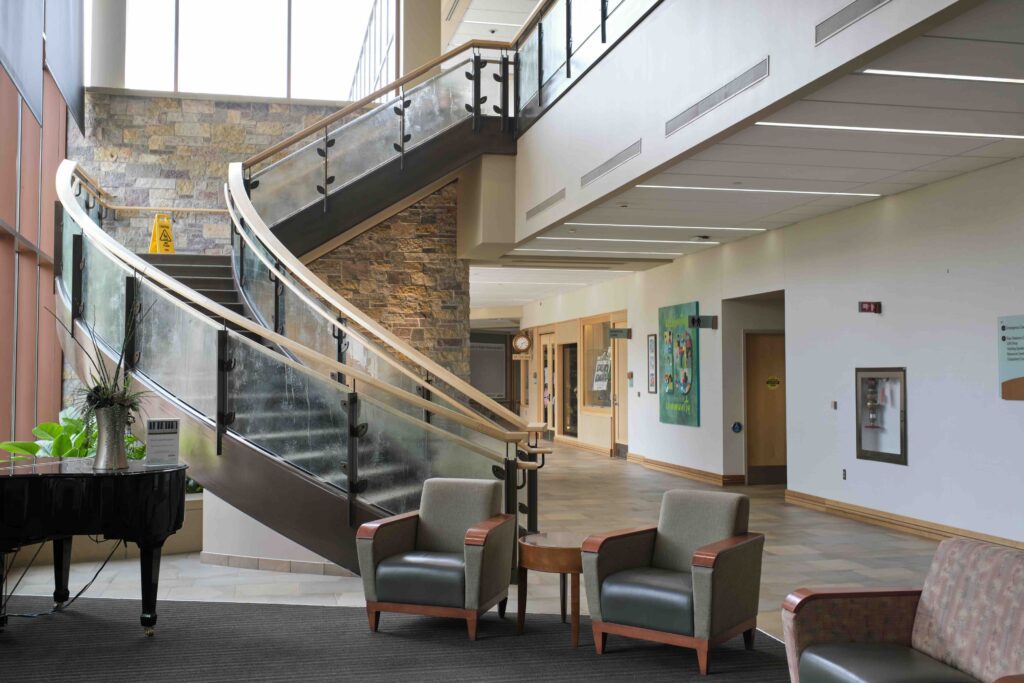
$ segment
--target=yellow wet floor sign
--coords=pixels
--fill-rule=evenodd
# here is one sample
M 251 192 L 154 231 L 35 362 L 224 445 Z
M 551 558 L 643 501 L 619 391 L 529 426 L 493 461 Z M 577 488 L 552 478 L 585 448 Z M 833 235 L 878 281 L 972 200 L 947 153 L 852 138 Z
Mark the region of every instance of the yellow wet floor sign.
M 161 214 L 156 215 L 153 223 L 149 253 L 171 254 L 175 253 L 171 219 L 169 214 Z

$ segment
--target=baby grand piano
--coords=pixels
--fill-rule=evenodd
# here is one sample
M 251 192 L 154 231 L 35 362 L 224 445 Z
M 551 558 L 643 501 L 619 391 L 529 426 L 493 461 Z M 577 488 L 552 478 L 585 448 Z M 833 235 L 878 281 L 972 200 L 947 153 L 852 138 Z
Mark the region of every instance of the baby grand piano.
M 0 453 L 0 568 L 7 566 L 8 554 L 22 546 L 49 541 L 53 543 L 55 586 L 53 597 L 55 605 L 63 605 L 70 597 L 68 584 L 73 535 L 89 534 L 136 543 L 140 549 L 142 606 L 141 623 L 147 635 L 152 635 L 157 618 L 156 605 L 161 549 L 164 541 L 182 527 L 185 507 L 186 464 L 148 468 L 143 461 L 130 461 L 129 469 L 115 472 L 93 472 L 93 459 L 42 457 L 17 458 Z M 5 602 L 7 587 L 0 582 L 0 603 Z M 7 624 L 6 612 L 0 614 L 0 631 Z

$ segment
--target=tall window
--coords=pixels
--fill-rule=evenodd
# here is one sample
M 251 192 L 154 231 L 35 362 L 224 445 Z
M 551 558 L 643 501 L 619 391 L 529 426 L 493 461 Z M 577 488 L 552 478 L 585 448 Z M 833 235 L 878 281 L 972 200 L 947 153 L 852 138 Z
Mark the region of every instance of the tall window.
M 174 91 L 175 65 L 175 0 L 127 0 L 126 7 L 125 66 L 125 87 L 134 89 Z M 87 34 L 86 40 L 91 41 L 91 35 Z M 87 46 L 86 55 L 91 52 Z
M 394 80 L 397 75 L 397 36 L 398 14 L 397 0 L 373 0 L 351 86 L 349 98 L 354 101 L 362 98 Z

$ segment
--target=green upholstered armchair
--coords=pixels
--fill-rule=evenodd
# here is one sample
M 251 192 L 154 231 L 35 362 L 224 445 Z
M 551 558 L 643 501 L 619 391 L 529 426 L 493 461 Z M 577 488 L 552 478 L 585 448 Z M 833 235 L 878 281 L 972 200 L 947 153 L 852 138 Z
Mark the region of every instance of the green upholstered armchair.
M 792 683 L 900 682 L 957 683 L 980 681 L 987 683 L 1024 683 L 1024 551 L 968 539 L 951 539 L 940 543 L 922 589 L 898 588 L 799 589 L 787 597 L 781 614 Z
M 675 490 L 664 493 L 658 526 L 591 536 L 582 544 L 583 571 L 597 654 L 603 654 L 608 633 L 696 649 L 701 674 L 707 674 L 709 648 L 743 633 L 747 648 L 752 649 L 758 604 L 764 535 L 748 532 L 749 500 L 746 496 L 728 493 Z
M 501 514 L 503 491 L 500 481 L 434 478 L 424 482 L 420 510 L 363 524 L 357 532 L 357 551 L 367 604 L 370 630 L 377 631 L 380 612 L 398 612 L 466 619 L 470 641 L 476 639 L 478 617 L 497 604 L 503 618 L 511 575 L 516 526 L 513 515 Z

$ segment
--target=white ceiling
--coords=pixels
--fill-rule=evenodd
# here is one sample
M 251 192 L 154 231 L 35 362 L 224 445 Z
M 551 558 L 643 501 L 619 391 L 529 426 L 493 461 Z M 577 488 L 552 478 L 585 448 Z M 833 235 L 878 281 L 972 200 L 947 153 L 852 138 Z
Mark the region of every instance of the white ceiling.
M 503 41 L 510 41 L 515 35 L 537 5 L 538 0 L 445 0 L 442 6 L 443 18 L 448 15 L 453 2 L 468 3 L 468 7 L 446 48 L 451 49 L 472 39 L 481 39 Z M 453 19 L 458 15 L 457 10 Z
M 529 268 L 495 265 L 495 266 L 470 266 L 470 299 L 472 308 L 503 306 L 517 306 L 543 298 L 580 289 L 585 287 L 629 274 L 630 270 L 600 270 L 580 268 L 573 269 L 559 268 Z
M 1024 155 L 1024 139 L 991 138 L 753 125 L 639 184 L 713 188 L 718 190 L 632 188 L 518 246 L 507 258 L 585 263 L 600 260 L 607 267 L 629 268 L 644 267 L 637 259 L 670 260 L 724 243 L 873 200 L 981 168 Z M 851 73 L 765 119 L 769 123 L 779 123 L 888 128 L 1024 136 L 1024 84 Z M 983 5 L 887 54 L 868 68 L 1024 79 L 1024 0 L 991 0 Z M 488 305 L 555 294 L 554 290 L 494 290 L 488 290 Z M 742 191 L 751 189 L 785 191 L 770 193 Z M 606 265 L 627 260 L 632 264 Z M 843 194 L 789 194 L 799 192 Z

